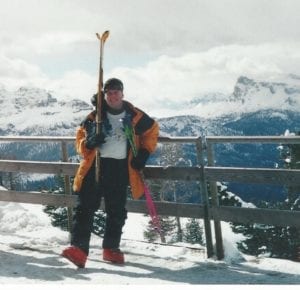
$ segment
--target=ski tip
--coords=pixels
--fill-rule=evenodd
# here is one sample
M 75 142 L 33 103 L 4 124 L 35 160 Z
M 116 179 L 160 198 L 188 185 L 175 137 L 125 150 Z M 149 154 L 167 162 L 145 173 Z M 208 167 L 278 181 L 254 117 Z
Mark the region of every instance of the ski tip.
M 96 33 L 97 38 L 100 40 L 104 41 L 108 38 L 109 34 L 109 33 L 108 29 L 107 31 L 105 31 L 102 35 L 101 37 L 99 33 Z
M 108 38 L 109 34 L 109 31 L 108 30 L 106 31 L 102 34 L 102 40 L 104 41 Z

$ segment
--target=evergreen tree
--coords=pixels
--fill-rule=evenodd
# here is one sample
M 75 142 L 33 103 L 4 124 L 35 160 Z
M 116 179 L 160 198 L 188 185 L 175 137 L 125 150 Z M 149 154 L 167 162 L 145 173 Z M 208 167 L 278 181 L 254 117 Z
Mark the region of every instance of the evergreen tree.
M 283 240 L 285 240 L 283 244 L 286 246 L 282 248 L 287 250 L 278 249 L 280 245 L 276 248 L 276 252 L 280 253 L 280 256 L 285 256 L 291 259 L 300 259 L 300 257 L 297 252 L 300 247 L 300 230 L 296 228 L 292 227 L 286 227 L 281 230 L 278 236 Z M 283 147 L 283 151 L 281 154 L 284 159 L 284 167 L 288 169 L 300 169 L 300 144 L 289 144 Z M 300 211 L 300 185 L 291 185 L 287 187 L 287 199 L 283 203 L 280 208 L 280 209 Z M 300 136 L 300 131 L 295 134 Z
M 193 218 L 191 220 L 190 218 L 188 222 L 186 225 L 185 231 L 183 237 L 184 241 L 193 244 L 199 244 L 203 245 L 203 229 L 200 225 L 197 219 Z
M 195 202 L 195 194 L 199 200 L 198 189 L 198 184 L 195 182 L 184 182 L 173 180 L 151 180 L 149 183 L 154 200 L 158 201 L 181 202 Z M 177 144 L 168 144 L 158 145 L 157 155 L 158 153 L 160 157 L 159 162 L 160 166 L 191 166 L 192 164 L 190 160 L 184 157 L 183 145 Z M 180 218 L 181 217 L 177 216 L 173 218 L 166 217 L 161 218 L 162 223 L 174 223 L 176 231 L 167 239 L 171 242 L 181 242 L 183 239 L 183 231 Z M 159 236 L 155 230 L 154 231 L 151 220 L 144 234 L 145 238 L 149 240 L 155 239 Z M 162 231 L 160 234 L 161 241 L 165 242 L 167 233 L 171 233 L 168 231 Z
M 51 218 L 51 222 L 52 226 L 61 228 L 62 230 L 66 231 L 70 230 L 68 228 L 68 217 L 67 208 L 65 207 L 60 207 L 48 205 L 44 207 L 43 211 L 48 214 Z M 56 187 L 52 189 L 47 189 L 49 190 L 42 189 L 43 193 L 44 192 L 59 194 L 65 194 L 64 185 L 64 180 L 62 176 L 58 175 L 54 176 Z
M 144 238 L 150 242 L 154 242 L 160 238 L 161 242 L 166 243 L 166 239 L 167 235 L 169 238 L 168 242 L 172 242 L 171 243 L 176 241 L 175 237 L 174 232 L 176 228 L 176 222 L 175 218 L 166 216 L 159 216 L 160 223 L 161 227 L 161 233 L 156 229 L 155 229 L 151 220 L 150 220 L 146 229 L 143 234 L 144 234 Z
M 51 218 L 51 222 L 52 226 L 61 228 L 62 230 L 67 231 L 68 231 L 68 221 L 67 208 L 63 207 L 47 206 L 44 208 L 44 212 L 48 214 Z
M 0 185 L 3 186 L 8 189 L 13 190 L 18 190 L 22 189 L 22 184 L 21 173 L 17 172 L 0 172 Z M 0 159 L 12 160 L 16 160 L 16 156 L 13 154 L 0 154 Z
M 151 187 L 151 191 L 154 192 L 154 200 L 178 202 L 180 198 L 180 202 L 185 202 L 185 196 L 178 197 L 177 193 L 178 191 L 178 187 L 182 187 L 182 182 L 171 180 L 154 180 L 149 183 Z M 182 146 L 178 144 L 164 144 L 159 147 L 160 155 L 160 165 L 165 166 L 185 166 L 190 165 L 189 162 L 182 158 L 183 154 Z M 167 225 L 174 224 L 177 229 L 176 234 L 171 236 L 170 240 L 175 242 L 182 241 L 183 237 L 181 224 L 180 217 L 174 217 L 176 218 L 165 217 L 161 218 L 162 228 L 164 228 L 160 234 L 162 243 L 166 240 L 166 234 L 170 232 Z M 155 229 L 153 232 L 152 222 L 150 221 L 149 225 L 146 231 L 149 231 L 149 233 L 145 232 L 144 234 L 146 239 L 155 239 L 157 235 L 155 233 Z M 183 192 L 189 193 L 185 183 Z
M 241 207 L 241 201 L 239 197 L 233 193 L 227 191 L 227 186 L 222 183 L 217 182 L 217 190 L 219 205 L 222 206 L 230 206 Z M 208 192 L 209 196 L 211 196 L 210 189 L 208 185 Z M 211 199 L 211 197 L 208 198 Z
M 249 225 L 238 225 L 234 224 L 234 231 L 243 234 L 246 238 L 243 242 L 238 243 L 238 247 L 242 252 L 253 255 L 257 255 L 266 254 L 272 257 L 284 258 L 293 260 L 296 259 L 300 259 L 299 255 L 297 252 L 300 245 L 300 231 L 296 228 L 288 226 L 284 227 L 278 226 L 273 226 L 257 224 Z M 262 201 L 258 204 L 258 207 L 263 208 L 269 208 L 287 210 L 300 210 L 300 186 L 287 186 L 287 197 L 286 201 L 273 203 Z M 296 169 L 300 168 L 300 144 L 290 144 L 288 145 L 280 146 L 280 156 L 284 163 L 284 168 Z
M 65 207 L 60 207 L 46 205 L 43 210 L 51 217 L 51 223 L 53 226 L 61 228 L 63 230 L 68 231 L 68 217 L 67 208 Z M 92 231 L 92 233 L 101 237 L 103 237 L 105 225 L 105 213 L 102 212 L 104 211 L 99 210 L 95 213 Z M 64 185 L 64 178 L 61 176 L 55 176 L 57 187 L 54 189 L 49 189 L 48 192 L 51 193 L 61 194 L 65 194 Z

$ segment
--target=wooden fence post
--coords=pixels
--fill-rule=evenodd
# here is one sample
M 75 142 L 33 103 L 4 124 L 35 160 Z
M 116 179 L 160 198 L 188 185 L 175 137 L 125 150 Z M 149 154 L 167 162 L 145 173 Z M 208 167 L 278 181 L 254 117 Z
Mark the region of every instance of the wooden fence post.
M 204 214 L 204 223 L 206 242 L 207 253 L 207 257 L 209 258 L 213 256 L 213 250 L 212 237 L 210 220 L 209 207 L 209 202 L 207 190 L 207 186 L 205 177 L 204 172 L 204 159 L 203 152 L 205 147 L 203 143 L 203 138 L 199 137 L 196 142 L 197 153 L 197 157 L 199 165 L 201 166 L 201 179 L 200 183 L 201 193 L 201 197 L 203 206 Z
M 71 190 L 70 177 L 69 175 L 64 175 L 65 194 L 67 195 L 71 195 L 72 194 Z M 73 213 L 73 208 L 69 207 L 67 208 L 68 222 L 68 228 L 70 235 L 69 237 L 71 238 L 72 221 Z M 63 162 L 68 162 L 68 156 L 67 147 L 67 143 L 64 141 L 61 142 L 62 154 L 62 158 Z
M 217 259 L 221 261 L 224 257 L 224 252 L 222 234 L 221 225 L 220 220 L 215 217 L 214 218 L 214 225 L 216 244 L 216 249 Z M 211 196 L 212 207 L 218 207 L 219 205 L 217 186 L 217 185 L 216 181 L 209 181 Z M 214 166 L 214 153 L 212 144 L 209 142 L 207 142 L 207 160 L 208 166 Z

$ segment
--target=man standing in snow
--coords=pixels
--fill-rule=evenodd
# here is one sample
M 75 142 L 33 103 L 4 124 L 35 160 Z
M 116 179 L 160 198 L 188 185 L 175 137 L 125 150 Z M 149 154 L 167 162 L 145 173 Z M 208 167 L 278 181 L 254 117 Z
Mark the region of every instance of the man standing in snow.
M 144 191 L 143 183 L 140 172 L 144 167 L 149 156 L 156 148 L 159 129 L 157 122 L 142 111 L 123 99 L 123 83 L 119 79 L 113 78 L 106 81 L 104 85 L 104 97 L 102 111 L 101 133 L 96 135 L 95 111 L 91 112 L 83 122 L 77 131 L 76 140 L 76 149 L 83 157 L 75 177 L 73 188 L 79 195 L 78 205 L 75 210 L 71 241 L 71 245 L 62 251 L 62 255 L 80 268 L 84 268 L 89 252 L 89 246 L 94 215 L 99 208 L 102 196 L 105 202 L 106 220 L 105 231 L 102 245 L 103 251 L 103 259 L 115 263 L 124 264 L 124 255 L 119 248 L 123 226 L 127 217 L 126 204 L 128 184 L 130 185 L 133 198 L 138 199 L 143 195 Z M 95 158 L 98 148 L 101 154 L 99 186 L 95 184 Z M 130 127 L 132 139 L 129 141 L 128 129 Z M 92 101 L 95 106 L 97 95 L 94 95 Z

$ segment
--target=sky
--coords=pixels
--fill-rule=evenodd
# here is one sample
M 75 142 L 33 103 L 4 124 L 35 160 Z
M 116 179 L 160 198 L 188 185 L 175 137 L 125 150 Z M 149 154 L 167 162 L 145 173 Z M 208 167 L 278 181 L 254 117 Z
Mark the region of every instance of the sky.
M 10 89 L 25 85 L 41 87 L 55 92 L 61 98 L 77 98 L 89 101 L 91 95 L 97 91 L 99 68 L 99 42 L 95 34 L 109 30 L 110 34 L 104 49 L 104 80 L 110 77 L 117 77 L 123 80 L 127 99 L 145 110 L 184 99 L 189 100 L 210 92 L 219 92 L 230 94 L 233 90 L 237 78 L 241 75 L 264 80 L 281 79 L 290 74 L 300 75 L 300 2 L 296 0 L 162 0 L 35 0 L 0 0 L 0 85 Z
M 245 255 L 237 251 L 236 242 L 242 240 L 242 235 L 232 233 L 229 224 L 222 222 L 222 229 L 225 254 L 225 260 L 219 261 L 213 257 L 208 259 L 205 253 L 205 247 L 196 244 L 178 243 L 171 245 L 164 245 L 157 243 L 147 243 L 143 237 L 143 232 L 150 218 L 140 214 L 130 213 L 123 231 L 121 247 L 125 254 L 125 266 L 118 266 L 103 262 L 101 256 L 101 248 L 102 240 L 97 235 L 92 235 L 90 252 L 85 269 L 79 269 L 60 256 L 61 251 L 69 244 L 69 237 L 68 233 L 52 226 L 48 215 L 43 212 L 43 206 L 39 205 L 5 202 L 0 202 L 0 279 L 1 289 L 20 289 L 20 285 L 30 285 L 31 289 L 56 289 L 58 284 L 61 289 L 103 289 L 103 286 L 116 286 L 137 289 L 166 289 L 171 286 L 180 289 L 205 289 L 209 286 L 224 285 L 231 289 L 240 289 L 240 285 L 248 288 L 250 284 L 254 290 L 259 285 L 263 285 L 264 289 L 274 289 L 270 285 L 286 289 L 299 287 L 300 279 L 300 263 L 263 256 L 257 257 Z M 182 226 L 186 220 L 182 218 Z M 1 190 L 5 189 L 0 186 Z

